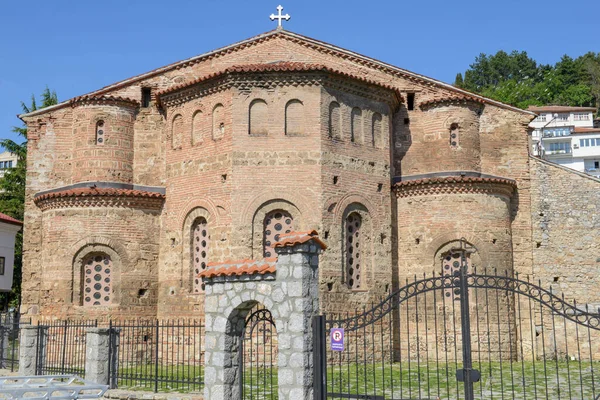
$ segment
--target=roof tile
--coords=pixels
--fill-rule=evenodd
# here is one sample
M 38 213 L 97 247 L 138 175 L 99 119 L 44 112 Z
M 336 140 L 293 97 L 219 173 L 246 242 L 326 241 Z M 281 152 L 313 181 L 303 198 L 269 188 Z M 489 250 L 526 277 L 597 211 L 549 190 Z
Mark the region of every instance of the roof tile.
M 88 188 L 77 188 L 54 192 L 45 193 L 33 198 L 36 203 L 40 201 L 54 198 L 75 197 L 106 196 L 140 197 L 155 198 L 165 198 L 164 194 L 156 192 L 137 190 L 129 189 L 107 188 L 90 187 Z
M 276 272 L 276 262 L 277 258 L 272 257 L 259 260 L 254 260 L 246 259 L 234 261 L 227 261 L 220 263 L 209 263 L 206 269 L 198 274 L 198 277 L 203 278 L 210 278 L 222 276 L 231 276 L 252 275 L 257 274 L 262 275 Z
M 308 241 L 312 240 L 321 247 L 322 250 L 326 250 L 327 246 L 323 241 L 321 241 L 316 230 L 310 230 L 312 231 L 298 232 L 292 232 L 280 235 L 280 240 L 273 245 L 274 248 L 291 247 L 308 242 Z
M 0 222 L 8 223 L 10 224 L 23 226 L 23 222 L 19 220 L 9 216 L 3 213 L 0 213 Z
M 322 64 L 295 62 L 278 62 L 276 63 L 239 65 L 230 67 L 220 71 L 198 78 L 194 80 L 177 85 L 157 93 L 157 97 L 175 92 L 187 87 L 191 86 L 229 74 L 238 73 L 277 72 L 325 72 L 341 76 L 358 80 L 368 84 L 379 86 L 394 92 L 397 94 L 399 101 L 401 97 L 396 88 L 390 85 L 380 83 L 370 79 L 328 67 Z

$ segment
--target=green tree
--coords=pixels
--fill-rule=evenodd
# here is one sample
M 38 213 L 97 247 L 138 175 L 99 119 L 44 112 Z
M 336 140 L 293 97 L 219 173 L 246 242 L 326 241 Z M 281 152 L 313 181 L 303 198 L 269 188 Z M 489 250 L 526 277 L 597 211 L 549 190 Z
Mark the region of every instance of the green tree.
M 575 106 L 600 106 L 600 53 L 590 52 L 575 59 L 565 55 L 554 65 L 539 65 L 524 52 L 513 51 L 509 54 L 504 51 L 500 51 L 493 55 L 480 54 L 475 61 L 464 74 L 464 81 L 461 87 L 494 99 L 523 108 L 533 105 L 544 105 L 555 104 Z
M 465 85 L 464 84 L 463 77 L 461 73 L 457 73 L 454 84 L 454 86 L 461 88 Z
M 18 159 L 15 168 L 7 170 L 5 174 L 0 180 L 0 211 L 10 216 L 18 219 L 22 221 L 24 217 L 25 189 L 26 171 L 27 143 L 27 127 L 24 125 L 20 127 L 13 127 L 12 131 L 25 140 L 20 144 L 10 139 L 0 139 L 0 145 L 6 150 L 16 155 Z M 22 270 L 22 245 L 23 241 L 22 232 L 19 232 L 16 237 L 14 271 L 12 292 L 7 294 L 2 294 L 2 304 L 6 304 L 7 298 L 11 306 L 17 306 L 20 298 Z M 32 94 L 31 103 L 28 107 L 24 102 L 21 102 L 21 108 L 24 113 L 32 112 L 58 103 L 57 94 L 47 88 L 42 92 L 41 99 L 41 104 L 38 108 L 35 97 Z

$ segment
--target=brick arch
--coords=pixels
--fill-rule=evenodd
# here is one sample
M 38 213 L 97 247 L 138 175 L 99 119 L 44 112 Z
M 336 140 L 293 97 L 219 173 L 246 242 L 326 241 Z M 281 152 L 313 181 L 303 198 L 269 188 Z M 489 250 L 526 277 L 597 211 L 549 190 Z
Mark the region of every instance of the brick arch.
M 268 135 L 269 131 L 269 106 L 267 102 L 262 98 L 254 98 L 248 106 L 248 134 L 253 135 Z
M 360 204 L 365 207 L 373 220 L 378 221 L 382 221 L 380 213 L 373 203 L 368 199 L 360 194 L 356 193 L 348 193 L 340 198 L 336 200 L 337 199 L 332 199 L 327 202 L 327 206 L 325 208 L 327 209 L 333 206 L 332 212 L 334 215 L 335 220 L 340 220 L 348 206 L 354 203 Z
M 191 260 L 192 256 L 191 247 L 191 243 L 192 237 L 191 232 L 195 222 L 200 218 L 204 218 L 207 223 L 209 240 L 212 229 L 216 225 L 217 217 L 216 212 L 212 212 L 205 208 L 200 206 L 196 206 L 187 213 L 182 225 L 182 242 L 180 279 L 182 283 L 182 287 L 186 289 L 188 293 L 193 294 L 193 287 L 194 273 Z M 210 244 L 208 255 L 210 258 Z
M 485 260 L 489 260 L 489 256 L 483 242 L 478 237 L 468 233 L 458 231 L 460 232 L 452 232 L 444 233 L 434 236 L 431 242 L 428 244 L 424 253 L 425 262 L 430 261 L 434 267 L 438 267 L 438 255 L 448 250 L 460 241 L 461 238 L 464 238 L 466 242 L 477 250 L 473 259 L 476 265 L 477 266 L 482 267 Z
M 72 265 L 72 292 L 71 303 L 81 305 L 82 275 L 82 262 L 90 253 L 104 253 L 109 255 L 113 263 L 111 276 L 112 286 L 112 305 L 119 305 L 121 298 L 121 273 L 124 265 L 129 265 L 130 261 L 125 248 L 120 242 L 106 237 L 96 236 L 90 236 L 80 240 L 71 246 L 68 254 L 73 254 L 71 265 Z
M 252 255 L 254 259 L 259 259 L 263 257 L 264 221 L 268 214 L 277 210 L 281 210 L 289 213 L 293 221 L 293 230 L 300 230 L 304 229 L 302 222 L 302 213 L 295 204 L 286 200 L 279 198 L 275 198 L 264 203 L 259 206 L 253 216 L 252 221 Z
M 203 142 L 206 122 L 206 114 L 203 107 L 200 105 L 192 108 L 187 112 L 184 118 L 189 121 L 189 128 L 191 141 L 191 145 L 194 146 L 198 144 Z
M 308 211 L 310 202 L 308 198 L 301 194 L 284 189 L 278 189 L 268 189 L 260 193 L 250 200 L 242 212 L 240 224 L 242 226 L 251 226 L 253 220 L 256 213 L 259 208 L 270 201 L 279 200 L 292 204 L 296 208 L 299 215 L 305 215 Z
M 194 210 L 200 208 L 205 209 L 208 213 L 211 219 L 207 218 L 207 222 L 214 224 L 219 224 L 219 214 L 217 210 L 217 206 L 212 200 L 208 199 L 192 199 L 185 204 L 181 209 L 176 221 L 178 226 L 183 230 L 185 222 L 188 217 Z
M 341 214 L 336 214 L 335 223 L 340 231 L 340 237 L 341 265 L 339 266 L 342 270 L 343 283 L 351 290 L 355 289 L 360 290 L 367 290 L 373 286 L 373 276 L 374 250 L 375 242 L 374 238 L 375 226 L 373 216 L 369 208 L 360 202 L 352 201 L 347 204 L 342 210 Z M 361 275 L 362 275 L 360 288 L 353 288 L 349 286 L 348 267 L 347 236 L 347 218 L 352 214 L 357 214 L 362 222 L 361 233 L 361 264 L 362 268 Z

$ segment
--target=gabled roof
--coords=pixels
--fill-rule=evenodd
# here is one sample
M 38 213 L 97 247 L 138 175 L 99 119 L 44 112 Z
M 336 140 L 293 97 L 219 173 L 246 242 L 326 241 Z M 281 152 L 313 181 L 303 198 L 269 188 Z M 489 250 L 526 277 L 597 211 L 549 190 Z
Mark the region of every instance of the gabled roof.
M 15 225 L 22 226 L 23 224 L 23 222 L 16 219 L 5 214 L 1 213 L 0 214 L 0 222 Z
M 397 67 L 343 48 L 302 35 L 281 29 L 276 29 L 230 45 L 184 60 L 170 64 L 116 83 L 112 84 L 90 93 L 84 96 L 95 97 L 148 78 L 176 69 L 184 68 L 191 65 L 243 49 L 276 38 L 283 38 L 325 53 L 331 54 L 365 66 L 421 83 L 425 85 L 437 86 L 460 94 L 479 99 L 487 103 L 533 116 L 533 113 L 525 110 L 487 98 L 453 86 L 447 83 Z M 68 105 L 71 101 L 67 100 L 53 106 L 29 113 L 19 115 L 19 118 L 29 117 L 45 113 Z

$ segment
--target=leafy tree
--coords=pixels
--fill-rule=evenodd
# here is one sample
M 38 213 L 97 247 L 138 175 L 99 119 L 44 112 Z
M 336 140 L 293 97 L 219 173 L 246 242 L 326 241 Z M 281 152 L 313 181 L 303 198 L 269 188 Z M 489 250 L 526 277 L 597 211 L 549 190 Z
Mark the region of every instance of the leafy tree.
M 0 145 L 6 150 L 16 155 L 18 159 L 15 167 L 7 170 L 5 174 L 0 180 L 0 212 L 23 221 L 24 215 L 26 167 L 27 145 L 27 127 L 24 125 L 20 127 L 13 127 L 12 131 L 25 140 L 21 144 L 9 139 L 0 139 Z M 13 288 L 11 293 L 0 295 L 2 301 L 0 304 L 6 304 L 7 296 L 11 306 L 17 306 L 20 299 L 21 286 L 22 248 L 23 241 L 22 232 L 17 233 L 15 245 L 15 254 L 13 284 Z M 58 103 L 57 94 L 47 88 L 42 92 L 41 99 L 41 104 L 38 108 L 35 97 L 32 94 L 31 104 L 28 106 L 21 101 L 21 108 L 24 113 L 32 112 Z
M 497 100 L 523 108 L 533 105 L 542 105 L 555 104 L 575 106 L 600 106 L 600 53 L 590 52 L 575 59 L 565 55 L 554 65 L 543 65 L 528 57 L 526 52 L 520 52 L 514 51 L 509 54 L 502 50 L 493 55 L 480 54 L 465 72 L 463 84 L 459 86 Z
M 464 84 L 463 78 L 461 73 L 457 73 L 454 84 L 454 86 L 461 88 L 465 85 Z

